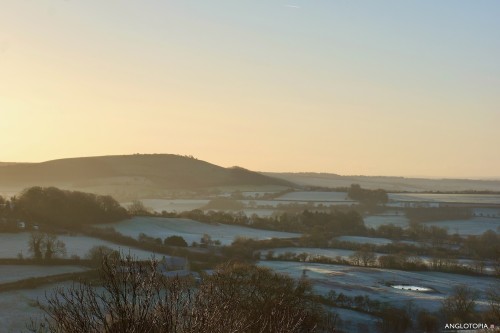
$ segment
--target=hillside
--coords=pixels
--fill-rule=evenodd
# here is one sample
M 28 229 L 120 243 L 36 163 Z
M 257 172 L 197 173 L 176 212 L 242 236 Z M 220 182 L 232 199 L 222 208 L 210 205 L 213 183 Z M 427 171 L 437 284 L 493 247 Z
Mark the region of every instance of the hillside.
M 102 194 L 109 194 L 123 198 L 133 196 L 142 197 L 161 196 L 172 190 L 194 190 L 204 188 L 248 186 L 273 186 L 286 187 L 292 185 L 287 181 L 278 179 L 240 168 L 225 168 L 189 157 L 166 154 L 142 155 L 88 157 L 54 160 L 40 163 L 20 164 L 4 164 L 0 169 L 0 194 L 2 189 L 7 189 L 11 192 L 13 188 L 20 189 L 36 185 L 43 186 L 56 186 L 67 189 L 78 190 Z
M 301 186 L 309 186 L 328 187 L 332 188 L 339 187 L 348 187 L 352 184 L 360 184 L 363 188 L 372 189 L 376 189 L 381 188 L 388 191 L 407 191 L 411 192 L 430 191 L 440 191 L 444 192 L 465 191 L 473 190 L 478 191 L 500 191 L 500 180 L 451 179 L 435 179 L 417 178 L 395 177 L 373 176 L 343 176 L 335 174 L 323 173 L 268 173 L 263 173 L 269 176 L 283 179 Z

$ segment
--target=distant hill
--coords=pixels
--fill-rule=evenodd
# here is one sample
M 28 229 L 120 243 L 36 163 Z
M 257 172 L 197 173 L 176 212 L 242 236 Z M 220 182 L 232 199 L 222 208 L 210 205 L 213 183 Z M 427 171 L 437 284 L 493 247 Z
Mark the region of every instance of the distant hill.
M 286 187 L 293 186 L 290 182 L 247 170 L 239 167 L 225 168 L 190 157 L 166 154 L 138 155 L 88 157 L 54 160 L 40 163 L 6 164 L 0 167 L 0 188 L 16 188 L 20 189 L 36 185 L 43 186 L 56 186 L 67 189 L 78 190 L 102 194 L 110 194 L 119 198 L 142 197 L 162 197 L 166 191 L 177 190 L 191 190 L 203 188 L 247 186 L 271 186 Z
M 323 173 L 271 173 L 267 172 L 263 174 L 270 176 L 283 179 L 301 186 L 309 186 L 328 187 L 332 188 L 339 187 L 348 187 L 352 184 L 358 184 L 367 189 L 376 189 L 380 188 L 389 191 L 407 191 L 411 192 L 430 191 L 455 192 L 456 191 L 500 191 L 500 180 L 485 180 L 463 179 L 433 179 L 417 178 L 395 177 L 371 176 L 343 176 L 335 174 Z

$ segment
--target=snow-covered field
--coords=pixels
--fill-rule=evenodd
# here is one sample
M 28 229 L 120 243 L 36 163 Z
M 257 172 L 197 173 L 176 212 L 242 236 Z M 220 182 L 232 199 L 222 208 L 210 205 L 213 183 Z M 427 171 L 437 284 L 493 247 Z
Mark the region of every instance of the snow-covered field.
M 260 261 L 259 265 L 271 268 L 278 272 L 290 275 L 295 278 L 300 278 L 305 270 L 307 276 L 313 284 L 313 288 L 317 293 L 325 295 L 331 290 L 351 296 L 362 295 L 367 295 L 371 298 L 397 306 L 404 306 L 409 301 L 413 301 L 416 306 L 432 311 L 438 311 L 443 299 L 451 294 L 453 287 L 461 284 L 469 286 L 477 291 L 479 296 L 478 309 L 484 309 L 487 305 L 485 298 L 485 291 L 490 288 L 499 287 L 499 280 L 494 278 L 486 277 L 469 276 L 454 274 L 434 272 L 412 272 L 375 268 L 366 268 L 350 266 L 304 263 L 273 261 Z M 395 284 L 419 286 L 436 290 L 430 293 L 417 291 L 401 290 L 390 287 Z
M 67 266 L 63 265 L 53 266 L 29 265 L 0 265 L 0 283 L 8 283 L 30 278 L 50 276 L 62 274 L 71 273 L 82 272 L 87 270 L 87 268 L 79 266 Z
M 63 241 L 66 245 L 67 253 L 68 258 L 74 255 L 84 258 L 91 248 L 95 246 L 107 246 L 128 255 L 130 253 L 131 255 L 140 259 L 147 259 L 153 256 L 151 252 L 119 245 L 95 238 L 84 236 L 64 236 L 58 236 L 58 239 Z M 21 233 L 0 233 L 0 258 L 17 258 L 20 253 L 25 257 L 30 257 L 31 255 L 28 251 L 28 242 L 30 237 L 30 233 L 25 232 Z M 156 255 L 157 257 L 161 257 L 161 255 Z
M 193 242 L 200 242 L 201 237 L 205 234 L 210 235 L 213 241 L 218 240 L 224 245 L 228 245 L 232 243 L 234 239 L 240 236 L 244 237 L 257 239 L 286 238 L 300 237 L 300 234 L 274 231 L 262 230 L 238 226 L 219 224 L 211 224 L 203 223 L 188 219 L 137 217 L 117 223 L 102 225 L 102 226 L 113 227 L 119 232 L 125 235 L 136 238 L 142 233 L 152 237 L 159 237 L 163 239 L 169 236 L 176 235 L 181 236 L 190 244 Z
M 452 234 L 457 233 L 462 236 L 473 235 L 479 235 L 483 233 L 488 230 L 491 230 L 496 232 L 500 232 L 500 219 L 492 218 L 477 217 L 467 220 L 454 220 L 444 221 L 428 222 L 424 224 L 431 225 L 449 229 L 447 233 Z
M 407 228 L 409 225 L 409 220 L 406 216 L 400 215 L 374 215 L 370 216 L 364 217 L 364 223 L 367 228 L 371 228 L 376 229 L 382 225 L 387 225 L 391 224 L 398 227 Z

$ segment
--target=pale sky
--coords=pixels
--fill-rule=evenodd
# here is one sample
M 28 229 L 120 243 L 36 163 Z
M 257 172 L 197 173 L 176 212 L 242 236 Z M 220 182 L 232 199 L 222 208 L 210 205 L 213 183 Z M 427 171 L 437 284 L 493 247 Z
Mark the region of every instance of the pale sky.
M 331 0 L 0 0 L 0 161 L 35 162 L 68 157 L 141 153 L 171 153 L 189 155 L 223 166 L 237 165 L 257 171 L 311 171 L 344 174 L 444 177 L 500 177 L 500 2 L 495 0 L 415 0 L 409 1 Z

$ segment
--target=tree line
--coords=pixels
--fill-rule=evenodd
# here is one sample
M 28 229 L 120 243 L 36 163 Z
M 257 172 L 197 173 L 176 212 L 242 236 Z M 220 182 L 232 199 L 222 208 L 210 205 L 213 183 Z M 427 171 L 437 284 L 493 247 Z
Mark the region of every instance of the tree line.
M 87 224 L 106 223 L 118 221 L 129 217 L 128 212 L 114 199 L 110 196 L 73 191 L 62 190 L 54 187 L 37 187 L 26 188 L 19 196 L 12 197 L 10 200 L 0 199 L 0 214 L 4 219 L 25 221 L 30 223 L 43 224 L 49 227 L 58 228 L 72 228 Z

